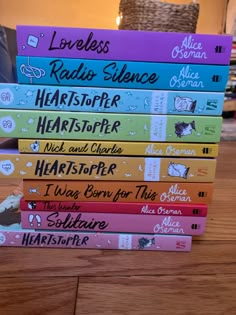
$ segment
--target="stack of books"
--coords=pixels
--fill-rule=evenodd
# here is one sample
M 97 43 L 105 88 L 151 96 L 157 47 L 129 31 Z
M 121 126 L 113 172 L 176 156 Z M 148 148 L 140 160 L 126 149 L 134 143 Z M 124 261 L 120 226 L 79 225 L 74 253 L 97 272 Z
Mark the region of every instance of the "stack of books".
M 232 48 L 231 52 L 230 65 L 228 81 L 226 87 L 225 96 L 225 100 L 228 101 L 234 101 L 236 97 L 236 38 L 234 37 L 233 36 Z M 234 109 L 232 105 L 232 107 L 232 112 Z M 232 114 L 231 117 L 233 116 Z
M 228 77 L 232 36 L 90 29 L 36 26 L 17 26 L 18 51 L 17 62 L 18 84 L 1 84 L 0 137 L 18 138 L 18 150 L 1 152 L 0 178 L 23 178 L 23 195 L 20 201 L 20 222 L 1 227 L 1 245 L 6 246 L 23 246 L 89 248 L 176 251 L 191 251 L 192 236 L 204 234 L 207 218 L 207 208 L 212 199 L 217 156 L 221 130 L 224 93 Z M 11 206 L 7 207 L 4 202 L 4 215 L 14 212 Z
M 234 36 L 233 35 L 233 39 L 231 53 L 231 61 L 236 61 L 236 37 Z

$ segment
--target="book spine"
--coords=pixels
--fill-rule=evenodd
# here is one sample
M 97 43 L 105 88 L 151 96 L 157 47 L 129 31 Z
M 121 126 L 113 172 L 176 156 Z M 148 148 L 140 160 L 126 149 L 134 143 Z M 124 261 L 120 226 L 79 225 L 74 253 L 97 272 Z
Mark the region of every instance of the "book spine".
M 213 182 L 215 177 L 216 165 L 216 159 L 192 158 L 179 158 L 139 157 L 114 157 L 106 156 L 102 157 L 96 156 L 79 156 L 73 155 L 69 156 L 59 155 L 27 154 L 13 153 L 9 150 L 3 150 L 0 156 L 0 178 L 45 179 L 70 180 L 95 180 L 102 181 L 106 180 L 117 181 L 151 181 L 158 182 L 162 181 L 167 182 Z
M 26 231 L 28 230 L 12 231 L 0 230 L 0 246 L 25 247 L 55 248 L 104 249 L 136 250 L 170 251 L 182 251 L 184 252 L 191 251 L 192 240 L 192 236 L 174 235 L 135 234 L 109 233 L 105 233 L 101 232 L 97 233 L 74 233 L 51 231 L 46 232 L 44 231 Z
M 164 157 L 168 156 L 179 157 L 202 157 L 206 158 L 218 156 L 219 148 L 219 144 L 199 143 L 187 143 L 143 142 L 132 142 L 110 141 L 78 141 L 62 140 L 40 139 L 18 139 L 18 149 L 20 153 L 29 153 L 36 154 L 40 153 L 45 154 L 60 154 L 67 155 L 65 154 L 82 155 L 99 155 L 104 156 L 108 155 L 117 156 L 153 156 Z
M 74 231 L 107 232 L 132 233 L 144 233 L 186 235 L 201 235 L 204 233 L 206 224 L 206 217 L 192 217 L 162 216 L 137 215 L 129 214 L 97 213 L 58 212 L 38 211 L 23 211 L 21 214 L 21 221 L 22 229 L 32 229 Z
M 191 183 L 157 182 L 143 182 L 121 181 L 79 181 L 37 180 L 23 180 L 23 191 L 25 200 L 29 201 L 71 201 L 86 202 L 90 201 L 103 202 L 124 202 L 173 203 L 203 203 L 207 204 L 212 201 L 213 193 L 213 183 Z
M 99 88 L 79 87 L 31 85 L 25 85 L 0 83 L 0 108 L 9 110 L 10 109 L 64 111 L 87 112 L 122 113 L 166 114 L 177 115 L 221 115 L 223 109 L 224 99 L 224 93 L 176 91 L 158 91 L 146 90 Z
M 179 142 L 190 142 L 215 143 L 220 141 L 222 125 L 222 117 L 208 116 L 189 116 L 167 115 L 114 114 L 108 113 L 66 112 L 41 111 L 9 110 L 2 109 L 0 112 L 0 137 L 23 138 L 50 139 L 81 140 L 97 140 L 102 141 L 106 140 L 127 141 Z
M 107 213 L 128 214 L 151 215 L 161 215 L 180 216 L 184 216 L 205 217 L 207 214 L 207 210 L 208 208 L 206 204 L 177 204 L 147 203 L 123 203 L 117 202 L 114 207 L 114 202 L 68 202 L 64 201 L 60 202 L 52 201 L 26 201 L 23 196 L 20 201 L 20 207 L 21 211 L 42 211 L 65 212 L 70 212 Z
M 145 61 L 145 60 L 152 61 L 182 63 L 221 64 L 228 64 L 230 59 L 232 42 L 232 36 L 173 33 L 152 32 L 142 31 L 137 32 L 129 30 L 121 31 L 93 29 L 54 27 L 36 26 L 24 26 L 21 25 L 17 27 L 17 46 L 19 55 L 75 58 L 102 59 Z M 126 46 L 122 50 L 122 44 Z
M 229 66 L 184 64 L 170 63 L 165 63 L 118 61 L 82 59 L 57 58 L 16 56 L 16 64 L 18 83 L 75 86 L 102 87 L 143 89 L 162 90 L 209 91 L 224 92 L 228 80 Z

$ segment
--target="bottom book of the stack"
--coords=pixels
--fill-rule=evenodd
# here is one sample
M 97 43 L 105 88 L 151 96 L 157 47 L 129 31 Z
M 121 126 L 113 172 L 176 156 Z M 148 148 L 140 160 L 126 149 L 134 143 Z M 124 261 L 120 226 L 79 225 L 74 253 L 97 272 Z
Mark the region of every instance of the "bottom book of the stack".
M 191 250 L 192 238 L 190 235 L 177 235 L 134 233 L 88 232 L 73 232 L 46 230 L 23 229 L 21 225 L 21 212 L 19 209 L 19 204 L 22 194 L 17 195 L 13 194 L 7 197 L 0 205 L 0 246 L 25 247 L 39 247 L 43 248 L 47 247 L 56 248 L 70 248 L 105 249 L 138 250 L 172 251 L 179 251 L 186 252 Z

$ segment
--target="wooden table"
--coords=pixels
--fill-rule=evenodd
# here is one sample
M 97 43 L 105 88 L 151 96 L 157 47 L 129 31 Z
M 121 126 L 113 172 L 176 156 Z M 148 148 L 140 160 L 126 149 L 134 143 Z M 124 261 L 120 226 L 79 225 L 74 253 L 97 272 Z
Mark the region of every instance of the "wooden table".
M 228 111 L 236 111 L 236 100 L 234 99 L 230 99 L 232 100 L 226 100 L 224 103 L 223 111 L 225 112 Z
M 214 200 L 210 206 L 206 233 L 202 236 L 194 239 L 192 253 L 158 252 L 145 252 L 88 250 L 13 248 L 0 248 L 0 315 L 7 315 L 53 315 L 118 315 L 163 315 L 195 314 L 210 315 L 236 315 L 236 142 L 221 142 L 215 184 Z M 1 199 L 17 186 L 17 180 L 7 187 L 2 180 L 0 184 Z

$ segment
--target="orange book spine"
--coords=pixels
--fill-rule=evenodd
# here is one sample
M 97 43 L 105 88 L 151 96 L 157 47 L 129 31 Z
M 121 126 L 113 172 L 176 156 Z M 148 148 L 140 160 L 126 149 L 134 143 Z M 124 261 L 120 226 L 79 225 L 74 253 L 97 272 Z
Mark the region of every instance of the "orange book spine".
M 105 180 L 110 181 L 152 181 L 157 182 L 161 181 L 166 182 L 213 182 L 215 177 L 216 163 L 216 159 L 192 158 L 177 158 L 139 157 L 81 156 L 48 155 L 39 154 L 35 155 L 29 154 L 15 154 L 10 152 L 1 154 L 0 163 L 0 178 L 9 178 L 63 180 L 97 180 L 101 181 Z
M 214 184 L 212 183 L 197 183 L 153 182 L 108 181 L 85 181 L 31 180 L 23 180 L 23 191 L 25 200 L 40 201 L 79 201 L 83 202 L 87 201 L 106 202 L 147 202 L 154 203 L 158 202 L 167 203 L 201 203 L 206 204 L 211 202 L 213 196 Z

